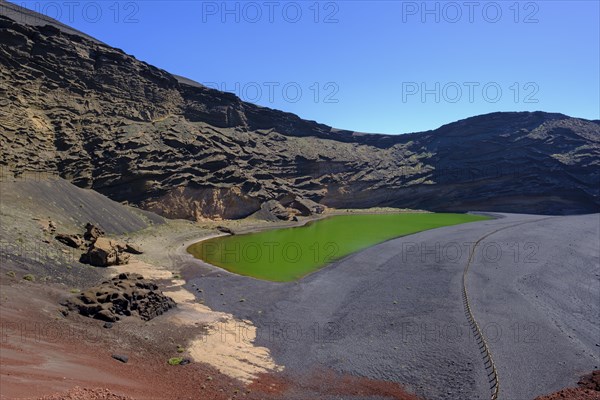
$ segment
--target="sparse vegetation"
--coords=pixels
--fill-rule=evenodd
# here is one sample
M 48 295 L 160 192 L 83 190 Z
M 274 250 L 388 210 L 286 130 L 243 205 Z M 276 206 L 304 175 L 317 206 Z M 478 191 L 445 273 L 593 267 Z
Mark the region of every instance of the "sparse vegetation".
M 15 278 L 16 277 L 16 273 L 13 271 L 9 271 L 5 274 L 8 276 L 12 278 Z
M 173 357 L 168 360 L 168 364 L 173 366 L 178 365 L 180 365 L 183 360 L 183 358 L 181 357 Z
M 31 282 L 35 281 L 35 276 L 32 274 L 27 274 L 23 276 L 23 279 Z

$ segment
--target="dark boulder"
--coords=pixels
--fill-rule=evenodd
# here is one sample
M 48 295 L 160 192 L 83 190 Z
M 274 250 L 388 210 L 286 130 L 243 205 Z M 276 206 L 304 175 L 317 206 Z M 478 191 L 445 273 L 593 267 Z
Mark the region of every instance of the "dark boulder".
M 231 229 L 227 227 L 223 226 L 217 226 L 216 229 L 221 232 L 224 233 L 230 234 L 231 235 L 235 235 L 235 232 Z
M 130 256 L 129 254 L 124 253 L 124 251 L 127 247 L 124 243 L 103 237 L 99 237 L 89 246 L 87 253 L 82 255 L 80 261 L 84 263 L 90 264 L 95 266 L 104 267 L 115 265 L 123 265 L 128 263 Z
M 101 229 L 94 225 L 90 223 L 87 223 L 85 227 L 86 231 L 84 234 L 84 239 L 93 243 L 97 239 L 105 234 L 105 232 Z
M 113 354 L 112 357 L 113 358 L 123 363 L 127 363 L 128 361 L 128 356 L 119 354 Z
M 79 235 L 68 234 L 64 234 L 60 233 L 62 234 L 57 234 L 55 237 L 56 240 L 70 247 L 75 248 L 80 248 L 84 247 L 85 243 L 83 238 Z

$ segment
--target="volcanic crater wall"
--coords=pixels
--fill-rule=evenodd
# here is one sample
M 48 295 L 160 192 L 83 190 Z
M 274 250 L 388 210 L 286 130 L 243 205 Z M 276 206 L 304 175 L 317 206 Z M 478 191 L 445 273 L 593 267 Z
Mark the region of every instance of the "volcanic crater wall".
M 210 89 L 174 76 L 93 39 L 47 21 L 38 25 L 16 22 L 14 14 L 30 12 L 11 5 L 12 14 L 0 12 L 0 167 L 16 174 L 31 170 L 56 173 L 81 187 L 93 189 L 118 201 L 128 201 L 171 218 L 239 218 L 254 213 L 265 200 L 302 196 L 332 207 L 398 206 L 443 211 L 479 210 L 560 214 L 594 212 L 600 211 L 600 122 L 541 112 L 497 113 L 465 119 L 431 131 L 401 135 L 377 135 L 338 130 L 291 114 L 246 103 L 232 94 Z

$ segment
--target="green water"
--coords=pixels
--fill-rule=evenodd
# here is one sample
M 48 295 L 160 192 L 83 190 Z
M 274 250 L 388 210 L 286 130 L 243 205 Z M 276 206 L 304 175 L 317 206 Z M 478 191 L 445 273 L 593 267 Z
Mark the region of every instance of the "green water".
M 401 214 L 348 215 L 335 216 L 310 223 L 301 227 L 279 229 L 247 234 L 214 238 L 191 245 L 188 250 L 193 256 L 211 264 L 235 273 L 265 280 L 283 282 L 296 280 L 342 257 L 390 239 L 430 229 L 488 219 L 487 217 L 463 214 L 426 213 Z

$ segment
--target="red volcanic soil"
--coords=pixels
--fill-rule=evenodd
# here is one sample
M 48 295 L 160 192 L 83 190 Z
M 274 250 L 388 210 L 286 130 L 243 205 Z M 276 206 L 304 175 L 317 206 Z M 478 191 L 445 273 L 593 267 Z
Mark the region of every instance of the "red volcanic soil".
M 253 384 L 247 385 L 221 374 L 212 367 L 199 363 L 193 363 L 183 366 L 169 366 L 166 361 L 171 357 L 178 356 L 175 343 L 184 345 L 193 332 L 170 326 L 160 316 L 148 323 L 132 318 L 116 323 L 112 329 L 102 328 L 103 322 L 71 314 L 64 318 L 60 313 L 59 301 L 66 296 L 66 288 L 25 282 L 7 281 L 3 278 L 0 301 L 0 325 L 2 329 L 0 344 L 0 399 L 71 399 L 86 400 L 101 399 L 118 400 L 141 399 L 232 399 L 239 398 L 264 400 L 322 398 L 339 395 L 379 396 L 399 400 L 417 400 L 415 396 L 407 393 L 397 384 L 341 375 L 331 372 L 321 371 L 302 377 L 293 377 L 277 374 L 262 374 Z M 126 355 L 130 358 L 126 364 L 112 358 L 113 353 Z
M 335 399 L 339 396 L 359 396 L 363 397 L 372 396 L 400 400 L 419 400 L 420 398 L 412 394 L 407 393 L 400 385 L 392 382 L 378 381 L 360 377 L 342 375 L 330 370 L 316 370 L 303 376 L 297 376 L 291 377 L 283 375 L 263 374 L 248 387 L 254 391 L 269 394 L 274 398 L 292 400 L 318 399 L 328 395 Z
M 135 320 L 128 326 L 109 329 L 102 328 L 102 322 L 74 315 L 65 318 L 60 316 L 58 304 L 60 297 L 55 290 L 28 283 L 18 283 L 13 285 L 2 285 L 2 301 L 0 305 L 0 323 L 2 327 L 2 339 L 0 343 L 0 398 L 39 398 L 51 394 L 62 393 L 74 389 L 67 395 L 63 394 L 47 398 L 108 399 L 135 398 L 154 399 L 164 399 L 176 397 L 182 399 L 197 399 L 200 392 L 205 399 L 227 399 L 237 390 L 241 392 L 244 388 L 242 384 L 221 374 L 206 365 L 195 363 L 184 366 L 169 366 L 166 361 L 177 354 L 169 339 L 177 334 L 158 323 L 154 327 L 157 335 L 146 340 L 137 337 L 131 331 L 143 325 L 143 321 Z M 130 358 L 127 364 L 112 359 L 112 354 L 124 354 Z M 74 387 L 96 389 L 91 391 Z M 163 346 L 155 346 L 162 341 Z
M 582 377 L 578 383 L 579 387 L 575 388 L 567 388 L 549 395 L 537 397 L 535 400 L 600 400 L 600 370 L 596 370 L 590 374 Z
M 67 392 L 54 395 L 44 396 L 39 398 L 39 400 L 81 400 L 79 399 L 88 400 L 129 400 L 132 398 L 124 396 L 116 395 L 112 393 L 107 389 L 88 389 L 76 387 Z

